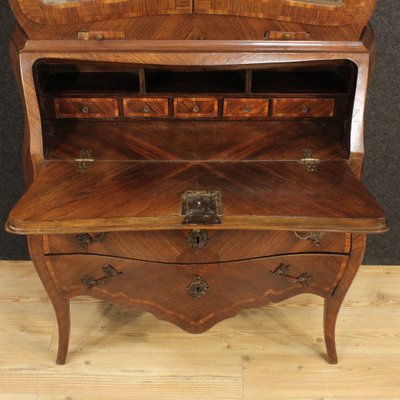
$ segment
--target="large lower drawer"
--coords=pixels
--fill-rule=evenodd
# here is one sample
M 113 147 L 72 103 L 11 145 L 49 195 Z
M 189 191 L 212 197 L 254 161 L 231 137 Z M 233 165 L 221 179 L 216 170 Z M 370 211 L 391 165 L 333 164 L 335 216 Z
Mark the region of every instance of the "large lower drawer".
M 87 255 L 65 255 L 63 256 L 46 256 L 46 263 L 56 285 L 68 298 L 78 295 L 90 295 L 112 302 L 151 312 L 160 318 L 168 320 L 193 333 L 203 332 L 219 321 L 235 314 L 242 309 L 260 305 L 273 301 L 278 301 L 302 293 L 312 293 L 325 297 L 330 296 L 346 268 L 348 256 L 334 255 L 289 255 L 236 262 L 189 265 L 178 265 L 129 260 L 110 257 Z
M 351 234 L 335 233 L 271 231 L 187 230 L 172 230 L 170 231 L 149 231 L 115 232 L 96 234 L 62 235 L 53 235 L 45 236 L 45 254 L 60 254 L 83 253 L 116 256 L 142 260 L 170 263 L 201 263 L 249 259 L 277 254 L 322 252 L 337 253 L 350 253 Z

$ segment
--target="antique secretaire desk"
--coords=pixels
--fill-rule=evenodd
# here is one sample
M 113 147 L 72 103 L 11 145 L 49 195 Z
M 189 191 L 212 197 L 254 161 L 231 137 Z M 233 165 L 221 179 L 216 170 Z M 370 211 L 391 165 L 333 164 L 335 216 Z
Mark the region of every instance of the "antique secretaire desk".
M 65 363 L 69 338 L 69 299 L 85 294 L 152 313 L 192 333 L 200 333 L 245 308 L 257 307 L 303 293 L 312 293 L 325 298 L 324 330 L 329 362 L 336 363 L 335 324 L 339 308 L 364 256 L 366 234 L 387 231 L 384 212 L 360 182 L 363 153 L 363 117 L 368 80 L 374 55 L 374 33 L 368 24 L 376 0 L 9 0 L 18 22 L 11 36 L 11 58 L 24 100 L 26 120 L 24 150 L 27 191 L 11 212 L 6 228 L 11 233 L 28 235 L 30 253 L 38 273 L 54 305 L 59 327 L 58 363 Z

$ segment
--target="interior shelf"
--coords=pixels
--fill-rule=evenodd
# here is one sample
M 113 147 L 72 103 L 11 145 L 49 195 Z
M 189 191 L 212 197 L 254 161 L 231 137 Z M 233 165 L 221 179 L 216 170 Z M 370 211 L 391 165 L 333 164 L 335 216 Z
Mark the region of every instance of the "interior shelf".
M 245 91 L 246 83 L 246 71 L 190 71 L 156 70 L 147 70 L 145 74 L 146 92 L 151 93 L 168 93 L 172 92 L 177 93 L 240 93 Z

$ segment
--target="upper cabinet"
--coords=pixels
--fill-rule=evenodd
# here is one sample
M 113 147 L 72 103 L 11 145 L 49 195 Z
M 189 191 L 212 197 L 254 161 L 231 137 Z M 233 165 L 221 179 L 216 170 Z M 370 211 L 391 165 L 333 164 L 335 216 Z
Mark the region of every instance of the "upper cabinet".
M 371 17 L 376 4 L 376 0 L 194 0 L 195 8 L 196 12 L 200 14 L 209 14 L 230 15 L 271 19 L 289 22 L 305 24 L 327 26 L 338 26 L 352 24 L 357 20 L 366 24 Z
M 158 40 L 200 39 L 205 40 L 265 40 L 288 39 L 321 41 L 328 40 L 358 40 L 371 17 L 377 0 L 9 0 L 15 16 L 28 38 L 38 40 L 90 39 L 99 36 L 105 39 Z
M 22 16 L 35 23 L 48 25 L 69 24 L 100 20 L 116 19 L 145 16 L 181 14 L 190 14 L 227 15 L 271 19 L 306 24 L 328 26 L 337 26 L 351 24 L 356 19 L 366 23 L 372 15 L 376 0 L 10 0 L 11 5 L 17 17 Z
M 19 17 L 26 18 L 35 23 L 48 25 L 70 24 L 100 20 L 117 19 L 133 17 L 159 15 L 182 14 L 189 14 L 193 12 L 192 6 L 193 0 L 9 0 L 11 6 L 18 20 Z

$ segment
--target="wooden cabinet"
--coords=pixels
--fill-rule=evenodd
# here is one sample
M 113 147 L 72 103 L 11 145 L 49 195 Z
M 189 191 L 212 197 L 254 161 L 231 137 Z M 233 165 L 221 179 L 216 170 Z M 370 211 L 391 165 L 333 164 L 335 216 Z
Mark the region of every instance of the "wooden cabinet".
M 59 330 L 58 364 L 66 363 L 70 326 L 69 299 L 79 295 L 88 295 L 156 314 L 190 333 L 200 333 L 246 308 L 267 305 L 305 292 L 325 298 L 324 329 L 329 362 L 336 363 L 335 324 L 341 304 L 362 260 L 367 234 L 382 233 L 388 229 L 384 211 L 360 181 L 363 153 L 363 129 L 362 118 L 374 42 L 371 28 L 365 27 L 375 1 L 342 0 L 268 1 L 171 0 L 158 2 L 137 0 L 52 2 L 35 0 L 10 0 L 20 25 L 14 31 L 11 44 L 11 59 L 23 92 L 26 110 L 25 167 L 28 189 L 9 214 L 6 228 L 10 233 L 28 235 L 30 254 L 55 309 Z

